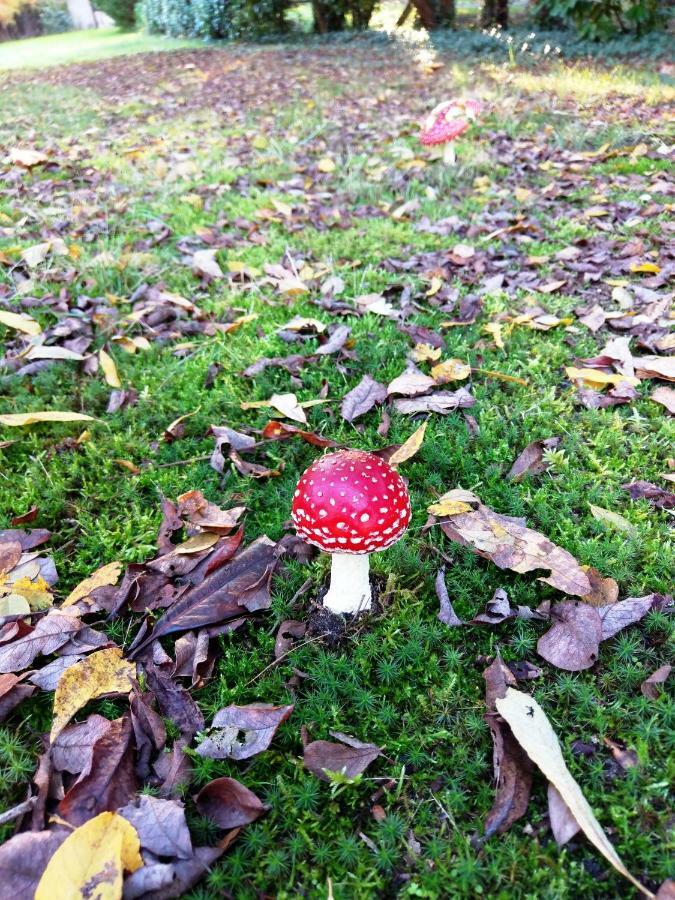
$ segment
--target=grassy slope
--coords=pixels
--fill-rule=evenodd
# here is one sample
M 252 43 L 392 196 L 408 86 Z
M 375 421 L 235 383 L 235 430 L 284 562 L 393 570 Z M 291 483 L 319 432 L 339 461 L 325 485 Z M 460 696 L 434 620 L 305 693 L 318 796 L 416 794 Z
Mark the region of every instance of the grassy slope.
M 426 506 L 443 490 L 458 484 L 474 490 L 494 509 L 521 516 L 579 558 L 618 579 L 624 597 L 667 588 L 673 560 L 666 514 L 627 500 L 619 485 L 634 478 L 657 480 L 672 449 L 672 429 L 661 408 L 645 399 L 614 410 L 579 410 L 562 381 L 562 366 L 595 351 L 599 341 L 582 329 L 570 348 L 563 332 L 515 331 L 504 352 L 488 346 L 479 326 L 509 302 L 495 293 L 478 325 L 449 330 L 445 353 L 528 379 L 528 388 L 477 378 L 474 387 L 480 435 L 471 441 L 461 415 L 431 416 L 423 451 L 407 466 L 416 518 L 407 539 L 373 560 L 375 572 L 394 575 L 396 591 L 387 612 L 347 647 L 334 653 L 312 644 L 250 684 L 270 662 L 277 622 L 303 614 L 303 603 L 289 604 L 308 572 L 299 566 L 276 585 L 272 614 L 223 641 L 215 679 L 196 696 L 207 717 L 227 702 L 289 702 L 286 681 L 295 667 L 308 674 L 298 690 L 295 712 L 267 752 L 243 768 L 234 763 L 196 760 L 197 782 L 234 774 L 272 805 L 268 817 L 249 829 L 193 896 L 216 897 L 224 890 L 247 899 L 262 890 L 282 897 L 325 897 L 329 876 L 335 898 L 372 897 L 399 887 L 401 897 L 473 896 L 562 898 L 628 896 L 631 890 L 607 871 L 584 841 L 560 853 L 541 824 L 546 809 L 544 781 L 538 780 L 528 816 L 477 855 L 468 842 L 493 802 L 491 744 L 485 723 L 481 658 L 500 648 L 505 658 L 538 661 L 534 648 L 542 627 L 530 622 L 452 632 L 437 622 L 433 581 L 441 547 L 455 558 L 447 579 L 457 613 L 470 618 L 501 585 L 515 602 L 533 606 L 552 593 L 531 578 L 504 573 L 433 533 L 422 533 Z M 111 559 L 142 560 L 153 552 L 161 493 L 173 497 L 196 486 L 221 505 L 242 501 L 248 506 L 247 535 L 281 536 L 296 478 L 317 452 L 301 442 L 272 445 L 266 460 L 285 464 L 281 478 L 258 482 L 231 473 L 223 480 L 204 462 L 162 467 L 208 453 L 207 425 L 263 426 L 266 410 L 242 412 L 238 403 L 289 388 L 288 374 L 272 368 L 250 383 L 236 374 L 258 357 L 294 353 L 273 334 L 292 314 L 318 315 L 303 298 L 285 305 L 268 290 L 241 293 L 218 281 L 204 293 L 180 261 L 174 241 L 220 218 L 230 221 L 288 197 L 273 184 L 291 174 L 299 140 L 315 160 L 326 153 L 321 140 L 336 100 L 356 98 L 366 116 L 375 82 L 357 86 L 341 77 L 312 86 L 313 103 L 276 104 L 271 145 L 246 156 L 254 180 L 246 196 L 229 188 L 228 154 L 260 131 L 260 113 L 249 112 L 234 124 L 205 108 L 148 120 L 140 96 L 114 105 L 76 87 L 11 86 L 0 142 L 10 148 L 23 133 L 25 118 L 42 121 L 44 144 L 63 149 L 73 134 L 86 146 L 90 165 L 115 179 L 120 204 L 104 193 L 90 201 L 105 210 L 106 230 L 82 248 L 73 292 L 126 298 L 148 274 L 148 263 L 86 264 L 103 250 L 117 258 L 132 248 L 150 220 L 160 218 L 172 228 L 173 238 L 153 250 L 149 277 L 215 311 L 234 305 L 259 314 L 258 321 L 230 335 L 197 339 L 192 353 L 180 360 L 165 346 L 134 356 L 115 353 L 122 380 L 139 391 L 139 405 L 109 417 L 104 414 L 109 388 L 63 363 L 26 381 L 5 383 L 2 410 L 81 409 L 102 417 L 78 452 L 51 449 L 77 429 L 49 425 L 0 436 L 21 441 L 0 453 L 0 526 L 35 502 L 41 510 L 36 524 L 51 528 L 64 593 L 94 568 Z M 559 732 L 571 766 L 629 868 L 657 884 L 668 874 L 664 840 L 670 706 L 664 697 L 656 705 L 640 696 L 639 684 L 665 657 L 665 617 L 652 613 L 642 629 L 632 628 L 606 643 L 594 671 L 572 675 L 549 669 L 532 687 Z M 448 172 L 431 165 L 399 190 L 369 178 L 366 152 L 354 144 L 327 187 L 354 204 L 419 198 L 432 221 L 453 214 L 469 219 L 480 214 L 483 202 L 472 186 L 475 176 L 498 176 L 481 150 L 491 128 L 532 135 L 553 121 L 557 141 L 587 148 L 639 134 L 645 123 L 581 127 L 547 117 L 547 100 L 531 116 L 499 118 L 500 96 L 517 90 L 525 100 L 541 88 L 538 78 L 516 72 L 519 85 L 504 88 L 499 75 L 481 88 L 495 100 L 490 120 L 459 148 L 467 167 Z M 347 298 L 399 281 L 426 288 L 415 276 L 389 276 L 377 267 L 384 257 L 446 246 L 449 239 L 413 231 L 410 222 L 359 218 L 348 231 L 286 230 L 282 222 L 266 228 L 267 246 L 244 245 L 220 255 L 256 266 L 280 261 L 286 249 L 309 253 L 344 277 Z M 341 422 L 336 401 L 368 371 L 384 382 L 401 372 L 409 344 L 392 324 L 369 316 L 351 323 L 359 361 L 345 377 L 328 358 L 303 371 L 299 399 L 313 399 L 327 379 L 332 402 L 309 413 L 313 428 L 356 447 L 382 446 L 376 412 L 365 417 L 363 432 Z M 299 764 L 301 723 L 322 739 L 334 728 L 382 744 L 389 756 L 335 796 Z M 0 737 L 7 761 L 0 784 L 7 803 L 16 799 L 36 748 L 35 734 L 49 726 L 51 695 L 41 695 L 9 720 Z M 526 442 L 553 434 L 562 434 L 564 450 L 548 476 L 507 484 L 504 474 Z M 582 760 L 568 752 L 572 740 L 594 736 L 624 741 L 639 753 L 641 766 L 616 779 L 608 776 L 608 751 Z M 545 237 L 532 245 L 531 254 L 558 251 L 593 226 L 542 217 Z M 161 135 L 168 155 L 186 150 L 196 169 L 173 180 L 157 174 L 152 138 Z M 0 240 L 0 250 L 35 243 L 40 233 L 9 198 L 0 207 L 17 229 Z M 618 511 L 636 526 L 635 536 L 614 533 L 589 516 L 588 502 Z M 658 164 L 621 157 L 602 165 L 603 178 L 627 171 L 651 175 Z M 384 801 L 388 816 L 379 824 L 369 815 L 370 796 L 385 776 L 397 782 Z M 607 88 L 625 96 L 647 93 L 648 75 L 617 75 Z M 194 411 L 184 440 L 152 446 L 175 416 Z M 27 175 L 27 183 L 55 177 L 57 187 L 41 203 L 69 205 L 65 172 Z M 453 63 L 432 90 L 475 77 L 464 64 Z M 598 104 L 603 89 L 593 70 L 575 76 Z M 415 423 L 395 416 L 387 443 L 406 438 Z M 545 300 L 554 312 L 570 311 L 579 299 L 561 294 Z M 213 390 L 203 389 L 207 368 L 216 361 L 223 367 Z M 117 457 L 148 465 L 135 477 L 113 462 Z M 415 316 L 417 322 L 437 328 L 444 316 L 429 310 Z M 558 75 L 545 88 L 566 97 L 565 75 Z M 411 828 L 423 851 L 411 857 L 405 841 Z M 323 558 L 310 567 L 318 586 L 328 570 Z M 148 148 L 138 156 L 122 156 L 120 149 L 138 144 Z M 197 190 L 207 199 L 202 209 L 184 198 Z M 214 835 L 205 822 L 193 819 L 196 835 Z M 127 623 L 119 624 L 115 637 L 128 640 Z M 535 174 L 526 185 L 535 189 L 547 182 Z M 429 184 L 439 190 L 437 201 L 424 194 Z M 362 831 L 376 844 L 375 852 L 358 837 Z M 36 291 L 61 286 L 47 278 Z M 615 189 L 609 203 L 628 196 Z M 411 136 L 393 142 L 414 147 Z

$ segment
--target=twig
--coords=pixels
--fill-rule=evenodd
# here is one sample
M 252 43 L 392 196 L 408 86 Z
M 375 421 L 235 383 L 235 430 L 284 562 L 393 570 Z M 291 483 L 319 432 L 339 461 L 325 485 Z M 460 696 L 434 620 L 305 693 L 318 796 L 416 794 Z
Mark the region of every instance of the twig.
M 277 665 L 285 658 L 297 650 L 314 642 L 321 640 L 330 634 L 328 631 L 317 636 L 310 638 L 291 648 L 276 659 L 262 670 L 246 683 L 243 687 L 247 687 Z
M 32 797 L 27 800 L 0 814 L 0 827 L 8 823 L 28 812 L 32 809 L 35 804 L 37 797 Z

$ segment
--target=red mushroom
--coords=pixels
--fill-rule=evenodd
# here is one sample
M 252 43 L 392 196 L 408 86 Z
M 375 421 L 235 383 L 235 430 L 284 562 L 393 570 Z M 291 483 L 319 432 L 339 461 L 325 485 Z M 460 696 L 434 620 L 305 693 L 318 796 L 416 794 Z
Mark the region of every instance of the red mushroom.
M 454 166 L 455 158 L 455 153 L 453 141 L 470 127 L 470 123 L 477 117 L 482 108 L 479 101 L 471 99 L 452 101 L 445 101 L 434 108 L 427 118 L 420 133 L 420 141 L 424 146 L 444 145 L 444 163 Z
M 325 607 L 336 613 L 356 613 L 371 608 L 371 591 L 369 577 L 369 554 L 389 547 L 400 538 L 408 526 L 411 516 L 410 500 L 405 482 L 397 472 L 376 454 L 358 450 L 343 450 L 323 456 L 309 467 L 300 478 L 292 503 L 292 516 L 298 535 L 308 542 L 331 554 L 332 559 L 330 587 L 323 601 Z

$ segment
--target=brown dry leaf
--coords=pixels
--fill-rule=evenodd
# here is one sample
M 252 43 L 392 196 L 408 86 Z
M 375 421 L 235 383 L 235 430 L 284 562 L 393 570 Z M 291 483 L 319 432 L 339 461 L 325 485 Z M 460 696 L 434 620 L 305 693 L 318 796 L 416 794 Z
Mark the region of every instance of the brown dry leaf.
M 498 712 L 508 723 L 515 738 L 531 759 L 554 786 L 588 839 L 613 867 L 648 897 L 655 896 L 632 876 L 623 863 L 598 822 L 580 787 L 569 771 L 564 760 L 558 739 L 545 713 L 533 697 L 508 686 L 504 697 L 496 699 L 495 704 Z
M 98 697 L 109 694 L 128 694 L 132 687 L 130 679 L 136 679 L 136 665 L 123 659 L 121 648 L 114 647 L 92 653 L 89 657 L 69 668 L 62 674 L 57 686 L 54 699 L 54 714 L 50 737 L 51 743 L 70 720 L 87 702 Z
M 382 404 L 387 398 L 387 389 L 368 375 L 364 375 L 359 384 L 345 395 L 342 401 L 341 412 L 343 419 L 350 423 L 368 412 L 376 405 Z
M 0 324 L 10 328 L 32 336 L 35 336 L 41 333 L 42 329 L 39 323 L 33 318 L 26 314 L 21 314 L 0 310 Z
M 270 420 L 265 426 L 262 433 L 263 440 L 282 440 L 296 436 L 313 445 L 321 448 L 338 446 L 335 441 L 320 436 L 312 432 L 306 431 L 285 423 Z M 255 442 L 249 446 L 255 446 Z
M 521 574 L 540 569 L 547 569 L 551 573 L 540 580 L 565 593 L 583 597 L 591 592 L 591 584 L 587 575 L 571 554 L 551 542 L 541 534 L 527 527 L 522 520 L 502 515 L 478 502 L 475 509 L 457 514 L 441 524 L 441 528 L 448 537 L 494 563 L 501 569 L 510 569 Z
M 667 410 L 670 415 L 675 415 L 675 389 L 664 386 L 660 386 L 651 395 L 650 399 L 654 402 L 661 404 Z
M 417 454 L 422 445 L 428 423 L 425 421 L 391 456 L 388 461 L 390 466 L 394 468 L 410 459 Z
M 58 422 L 60 423 L 78 421 L 94 421 L 93 417 L 80 413 L 56 411 L 42 411 L 37 412 L 10 414 L 4 414 L 0 415 L 0 424 L 10 427 L 21 427 L 37 423 L 48 422 Z
M 464 380 L 470 376 L 471 372 L 471 366 L 460 359 L 451 358 L 453 359 L 445 360 L 432 367 L 431 374 L 437 384 L 444 384 L 451 381 L 455 381 Z
M 138 834 L 131 824 L 115 812 L 103 812 L 74 830 L 54 853 L 45 870 L 35 892 L 35 900 L 53 900 L 57 898 L 92 898 L 96 900 L 119 900 L 122 896 L 123 873 L 134 872 L 143 865 Z
M 7 157 L 7 161 L 11 164 L 27 169 L 47 163 L 49 161 L 47 156 L 43 152 L 27 148 L 16 147 L 10 150 Z
M 370 764 L 381 755 L 381 749 L 373 744 L 363 742 L 350 736 L 337 732 L 331 732 L 332 736 L 337 738 L 342 743 L 335 743 L 321 740 L 308 743 L 304 749 L 303 761 L 306 768 L 323 781 L 331 782 L 331 773 L 341 773 L 344 777 L 352 779 L 363 773 Z
M 548 782 L 548 810 L 551 829 L 559 849 L 580 831 L 580 827 L 569 808 L 554 785 Z
M 294 705 L 278 706 L 262 703 L 257 703 L 244 706 L 231 705 L 218 711 L 214 716 L 211 727 L 206 737 L 197 748 L 197 752 L 200 756 L 213 759 L 232 759 L 241 760 L 251 758 L 267 749 L 280 725 L 289 718 L 294 709 Z
M 534 441 L 527 445 L 514 462 L 507 476 L 511 480 L 519 481 L 527 474 L 535 475 L 545 471 L 547 467 L 543 457 L 546 451 L 556 450 L 560 442 L 559 436 L 550 438 Z
M 422 412 L 434 412 L 444 415 L 461 408 L 470 408 L 475 405 L 476 400 L 465 387 L 463 387 L 454 392 L 446 391 L 438 391 L 434 394 L 406 399 L 395 399 L 394 404 L 395 409 L 402 414 L 414 414 Z
M 515 739 L 509 727 L 497 711 L 495 704 L 496 700 L 505 696 L 507 688 L 516 684 L 514 676 L 498 655 L 493 662 L 483 673 L 486 684 L 486 702 L 487 710 L 485 719 L 491 731 L 493 743 L 493 768 L 496 785 L 496 794 L 494 802 L 485 822 L 485 832 L 481 842 L 496 833 L 503 833 L 516 821 L 526 813 L 532 785 L 532 764 Z
M 265 813 L 267 809 L 255 794 L 233 778 L 222 777 L 209 782 L 194 798 L 196 807 L 200 814 L 214 822 L 221 828 L 226 829 L 234 828 L 248 824 L 255 821 Z
M 665 490 L 652 483 L 642 480 L 622 485 L 622 489 L 628 492 L 632 500 L 645 499 L 658 509 L 662 509 L 669 510 L 675 508 L 675 495 L 672 491 Z
M 580 671 L 591 667 L 597 660 L 599 652 L 599 645 L 602 639 L 602 622 L 597 609 L 589 605 L 572 601 L 565 601 L 552 606 L 551 611 L 552 627 L 538 640 L 537 651 L 545 660 L 558 668 L 568 671 Z
M 95 590 L 101 587 L 116 584 L 123 567 L 122 562 L 116 561 L 102 566 L 91 575 L 86 578 L 76 587 L 73 590 L 63 602 L 61 608 L 70 606 L 87 597 Z
M 456 615 L 450 599 L 445 580 L 445 567 L 441 567 L 438 572 L 435 581 L 435 588 L 437 596 L 439 600 L 440 608 L 437 617 L 442 623 L 450 627 L 460 626 L 464 624 L 460 618 Z
M 391 396 L 396 394 L 411 397 L 426 393 L 431 389 L 436 386 L 434 379 L 422 373 L 411 370 L 403 372 L 400 376 L 396 377 L 387 387 L 387 394 Z
M 656 700 L 662 691 L 660 686 L 666 682 L 672 670 L 672 665 L 665 664 L 656 670 L 646 679 L 641 683 L 640 688 L 642 695 L 649 699 Z

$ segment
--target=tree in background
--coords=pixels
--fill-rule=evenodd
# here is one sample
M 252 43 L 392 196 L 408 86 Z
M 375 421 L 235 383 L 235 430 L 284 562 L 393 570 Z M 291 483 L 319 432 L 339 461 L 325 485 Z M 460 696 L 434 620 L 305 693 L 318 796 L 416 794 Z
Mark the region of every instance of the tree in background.
M 502 28 L 508 28 L 509 20 L 509 15 L 508 0 L 484 0 L 481 16 L 481 25 L 484 27 L 498 26 Z M 546 0 L 541 1 L 546 4 Z
M 367 29 L 371 17 L 378 4 L 377 0 L 312 0 L 312 6 L 314 21 L 314 30 L 318 33 L 324 33 L 343 30 L 351 24 L 352 29 Z
M 595 40 L 606 40 L 618 34 L 633 34 L 640 36 L 662 26 L 665 15 L 664 4 L 656 0 L 538 0 L 533 10 L 539 26 L 547 28 L 566 27 L 574 28 L 580 37 Z
M 108 14 L 120 28 L 130 29 L 134 27 L 136 23 L 136 14 L 135 12 L 137 0 L 96 0 L 95 7 Z

